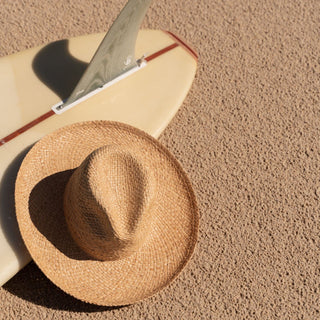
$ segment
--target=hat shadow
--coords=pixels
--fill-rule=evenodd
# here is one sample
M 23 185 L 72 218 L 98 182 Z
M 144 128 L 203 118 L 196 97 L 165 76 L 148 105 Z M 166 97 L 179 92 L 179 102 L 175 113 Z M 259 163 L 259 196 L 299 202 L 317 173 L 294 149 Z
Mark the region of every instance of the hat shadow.
M 40 233 L 62 253 L 71 259 L 78 260 L 93 260 L 84 251 L 79 248 L 70 235 L 64 214 L 63 203 L 64 191 L 69 180 L 75 169 L 59 172 L 47 177 L 40 181 L 32 190 L 29 197 L 29 211 L 31 220 Z
M 15 203 L 14 194 L 16 178 L 20 167 L 22 162 L 26 155 L 33 145 L 31 145 L 24 150 L 19 153 L 11 162 L 5 170 L 0 182 L 0 224 L 4 235 L 6 240 L 10 246 L 16 257 L 20 266 L 20 267 L 24 266 L 29 259 L 29 255 L 22 239 L 18 225 L 15 209 Z
M 70 235 L 64 218 L 63 209 L 63 196 L 66 185 L 74 170 L 67 170 L 50 176 L 40 181 L 33 189 L 29 198 L 29 210 L 32 221 L 38 230 L 43 235 L 59 250 L 72 259 L 87 260 L 92 258 L 87 255 L 75 244 Z M 86 303 L 67 294 L 50 281 L 42 272 L 34 262 L 31 262 L 3 286 L 5 290 L 13 294 L 30 302 L 53 309 L 77 312 L 95 312 L 108 311 L 122 308 L 125 306 L 107 307 Z
M 53 284 L 41 271 L 34 262 L 31 262 L 3 286 L 3 289 L 18 297 L 37 305 L 56 310 L 75 312 L 81 312 L 90 313 L 108 311 L 120 309 L 127 306 L 116 306 L 114 307 L 102 306 L 86 303 L 69 295 Z

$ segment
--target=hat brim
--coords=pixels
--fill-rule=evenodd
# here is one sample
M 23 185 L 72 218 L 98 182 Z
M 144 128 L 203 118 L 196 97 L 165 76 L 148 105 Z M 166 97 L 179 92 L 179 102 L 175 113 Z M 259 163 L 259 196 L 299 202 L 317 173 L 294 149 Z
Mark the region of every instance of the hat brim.
M 112 306 L 130 304 L 151 296 L 170 283 L 180 272 L 189 260 L 194 250 L 198 232 L 199 217 L 197 204 L 189 179 L 180 165 L 170 152 L 155 139 L 140 130 L 121 123 L 105 121 L 91 121 L 71 125 L 58 130 L 48 135 L 34 145 L 23 161 L 17 177 L 15 196 L 17 218 L 22 237 L 32 257 L 39 267 L 50 280 L 67 293 L 83 301 L 99 305 Z M 69 234 L 64 217 L 63 208 L 64 189 L 72 173 L 91 152 L 102 146 L 112 144 L 131 148 L 142 155 L 148 155 L 149 166 L 154 169 L 154 173 L 157 183 L 157 200 L 153 208 L 154 219 L 149 236 L 139 251 L 124 259 L 113 261 L 97 261 L 89 257 L 79 249 Z

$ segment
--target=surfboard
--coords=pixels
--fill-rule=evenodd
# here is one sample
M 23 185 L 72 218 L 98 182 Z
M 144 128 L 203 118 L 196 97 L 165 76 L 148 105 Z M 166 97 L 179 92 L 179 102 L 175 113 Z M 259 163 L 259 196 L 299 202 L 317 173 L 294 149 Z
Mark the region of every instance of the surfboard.
M 135 52 L 136 57 L 143 57 L 144 66 L 137 71 L 121 79 L 70 109 L 60 114 L 54 112 L 53 107 L 59 105 L 60 101 L 66 99 L 81 76 L 105 34 L 96 34 L 63 40 L 0 58 L 0 166 L 0 286 L 5 283 L 31 260 L 20 236 L 15 216 L 14 201 L 14 186 L 16 175 L 23 158 L 32 145 L 43 136 L 63 126 L 81 121 L 96 120 L 111 120 L 123 122 L 139 128 L 157 138 L 177 112 L 188 92 L 195 76 L 197 64 L 197 56 L 193 49 L 172 33 L 160 30 L 140 30 L 136 41 Z

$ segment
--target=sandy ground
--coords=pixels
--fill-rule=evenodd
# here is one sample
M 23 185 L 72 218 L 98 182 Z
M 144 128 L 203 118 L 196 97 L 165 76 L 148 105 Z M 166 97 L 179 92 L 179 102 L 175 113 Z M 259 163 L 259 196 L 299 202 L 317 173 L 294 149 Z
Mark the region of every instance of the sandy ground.
M 120 308 L 102 308 L 85 304 L 66 295 L 47 280 L 33 262 L 0 289 L 0 319 L 282 319 L 320 319 L 320 213 L 319 209 L 320 187 L 319 169 L 320 151 L 320 44 L 320 1 L 235 1 L 196 1 L 160 0 L 154 2 L 142 26 L 149 28 L 171 30 L 184 38 L 195 47 L 200 55 L 199 68 L 193 87 L 179 112 L 160 139 L 177 157 L 191 178 L 200 204 L 201 222 L 199 242 L 192 261 L 178 279 L 159 294 L 141 303 Z M 94 1 L 80 0 L 76 1 L 0 0 L 0 55 L 2 56 L 55 40 L 107 30 L 126 0 Z

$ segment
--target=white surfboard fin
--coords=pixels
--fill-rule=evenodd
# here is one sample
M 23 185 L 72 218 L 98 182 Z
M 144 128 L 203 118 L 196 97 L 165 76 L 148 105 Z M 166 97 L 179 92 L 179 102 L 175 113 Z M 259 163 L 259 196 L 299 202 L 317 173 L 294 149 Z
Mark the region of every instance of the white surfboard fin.
M 152 0 L 129 0 L 105 36 L 80 80 L 67 100 L 52 107 L 52 110 L 56 113 L 61 113 L 70 108 L 81 101 L 85 100 L 93 94 L 98 92 L 108 84 L 112 84 L 120 80 L 124 77 L 138 70 L 142 66 L 141 59 L 135 60 L 135 45 L 137 36 L 139 29 Z
M 52 110 L 57 114 L 61 114 L 66 111 L 70 109 L 80 103 L 86 100 L 105 89 L 120 81 L 125 78 L 138 71 L 147 65 L 147 63 L 144 59 L 140 59 L 138 60 L 137 61 L 137 66 L 134 67 L 124 73 L 113 79 L 108 82 L 102 86 L 97 88 L 96 89 L 91 91 L 87 94 L 83 96 L 83 95 L 72 103 L 65 103 L 62 101 L 56 104 L 52 107 Z M 79 92 L 79 96 L 81 93 L 83 92 Z

